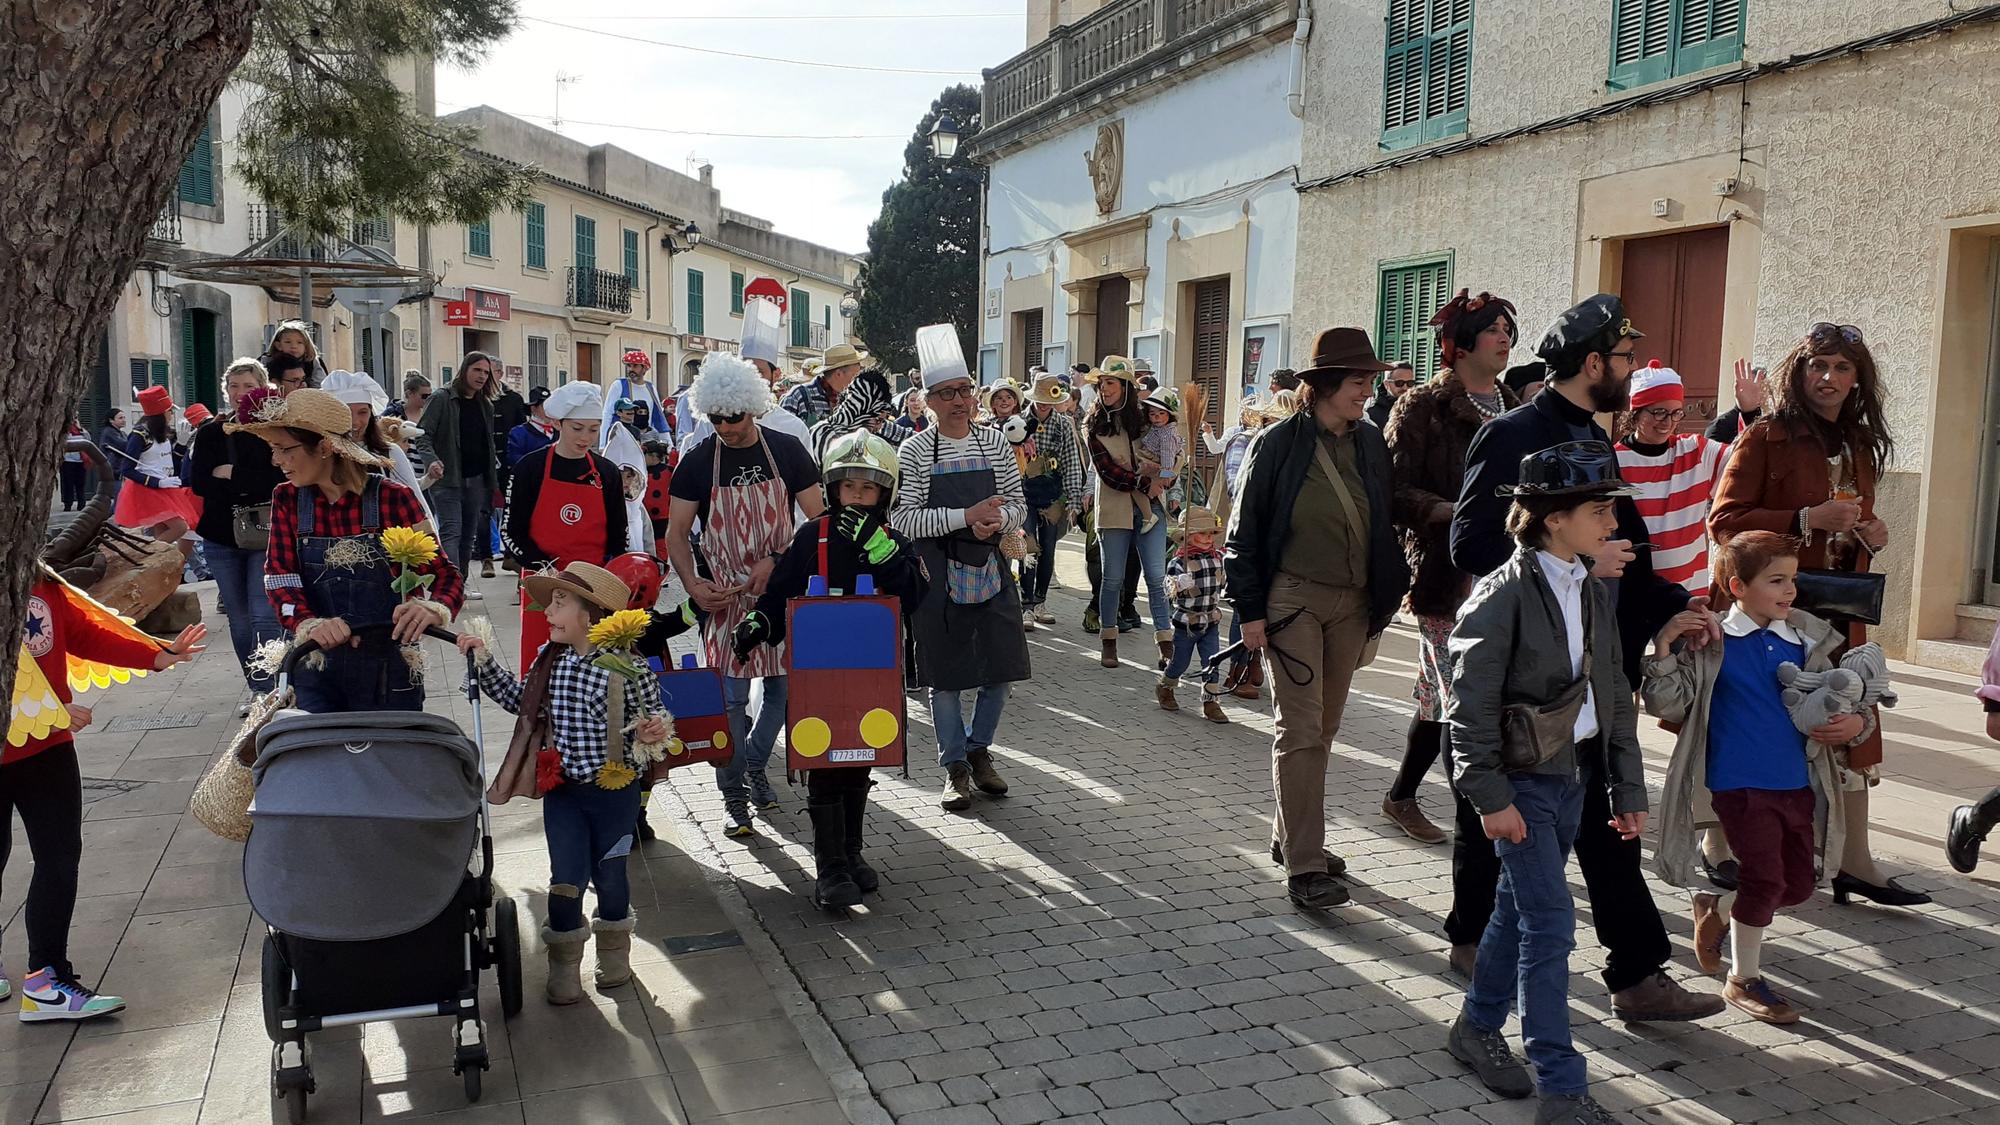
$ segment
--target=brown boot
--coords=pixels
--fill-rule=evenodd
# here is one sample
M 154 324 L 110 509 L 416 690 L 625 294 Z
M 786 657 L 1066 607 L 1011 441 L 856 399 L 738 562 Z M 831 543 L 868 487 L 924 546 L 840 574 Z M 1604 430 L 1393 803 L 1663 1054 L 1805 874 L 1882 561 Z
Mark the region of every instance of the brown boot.
M 1451 969 L 1469 982 L 1475 972 L 1478 948 L 1477 943 L 1451 946 L 1448 958 Z
M 1726 1005 L 1720 996 L 1693 993 L 1682 987 L 1661 970 L 1639 983 L 1611 995 L 1613 1014 L 1621 1019 L 1634 1022 L 1683 1021 L 1705 1018 L 1720 1013 Z
M 1116 628 L 1100 631 L 1101 651 L 1100 665 L 1106 668 L 1116 668 L 1119 664 L 1117 648 L 1117 633 Z
M 1261 687 L 1265 684 L 1265 675 L 1261 659 L 1252 660 L 1249 682 L 1254 686 Z
M 1232 694 L 1239 698 L 1255 701 L 1261 699 L 1261 692 L 1258 686 L 1246 680 L 1233 690 Z
M 1410 838 L 1424 844 L 1437 844 L 1447 842 L 1450 837 L 1429 820 L 1421 810 L 1414 798 L 1398 800 L 1385 796 L 1381 806 L 1383 814 Z
M 1787 1000 L 1770 988 L 1762 976 L 1745 982 L 1731 975 L 1722 994 L 1727 1003 L 1761 1021 L 1777 1025 L 1788 1025 L 1798 1022 L 1800 1014 Z
M 1171 683 L 1163 680 L 1156 685 L 1156 698 L 1161 709 L 1170 712 L 1177 712 L 1179 707 L 1175 694 L 1175 686 Z
M 1206 719 L 1215 723 L 1228 723 L 1229 719 L 1217 699 L 1211 697 L 1203 699 L 1203 714 Z
M 1713 975 L 1721 972 L 1723 967 L 1723 952 L 1729 929 L 1729 919 L 1720 909 L 1720 895 L 1698 892 L 1693 897 L 1694 943 L 1697 962 L 1704 972 Z
M 1010 789 L 995 767 L 992 753 L 989 748 L 975 748 L 968 751 L 967 764 L 971 767 L 973 784 L 978 790 L 993 796 L 1004 796 Z
M 1156 635 L 1156 640 L 1160 653 L 1160 658 L 1157 668 L 1164 670 L 1170 662 L 1174 652 L 1174 643 L 1172 631 L 1158 631 Z

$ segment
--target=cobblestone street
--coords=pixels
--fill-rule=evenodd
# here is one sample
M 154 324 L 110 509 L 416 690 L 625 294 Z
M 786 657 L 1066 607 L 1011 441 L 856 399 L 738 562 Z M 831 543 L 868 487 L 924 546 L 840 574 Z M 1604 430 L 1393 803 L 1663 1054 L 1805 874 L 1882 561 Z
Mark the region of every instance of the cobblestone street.
M 652 817 L 662 836 L 637 862 L 639 988 L 562 1010 L 541 1002 L 540 889 L 546 878 L 537 808 L 521 801 L 495 816 L 501 886 L 523 903 L 528 1007 L 504 1027 L 489 983 L 489 1030 L 498 1057 L 479 1106 L 463 1105 L 444 1023 L 405 1023 L 317 1035 L 315 1123 L 423 1116 L 466 1122 L 989 1122 L 1528 1122 L 1533 1104 L 1496 1102 L 1442 1047 L 1462 986 L 1447 974 L 1439 920 L 1448 900 L 1448 854 L 1394 834 L 1376 808 L 1401 747 L 1415 641 L 1399 628 L 1357 684 L 1328 784 L 1332 847 L 1348 858 L 1354 903 L 1322 918 L 1291 910 L 1268 856 L 1269 705 L 1231 701 L 1228 727 L 1154 707 L 1150 661 L 1102 670 L 1068 589 L 1051 600 L 1062 624 L 1033 635 L 1037 679 L 1016 687 L 996 749 L 1013 794 L 946 814 L 922 707 L 912 706 L 912 775 L 879 775 L 868 853 L 885 878 L 882 893 L 845 919 L 811 909 L 803 791 L 789 790 L 752 841 L 721 839 L 717 795 L 704 769 L 655 792 Z M 1888 718 L 1892 778 L 1880 790 L 1879 848 L 1938 904 L 1911 912 L 1836 906 L 1823 895 L 1775 924 L 1765 962 L 1777 985 L 1807 1010 L 1804 1023 L 1780 1030 L 1734 1013 L 1689 1026 L 1612 1022 L 1584 905 L 1574 960 L 1573 1017 L 1602 1101 L 1642 1122 L 1895 1122 L 2000 1120 L 2000 890 L 1947 872 L 1937 840 L 1951 804 L 2000 780 L 1963 680 L 1899 667 L 1904 706 Z M 159 1123 L 269 1121 L 268 1049 L 258 1012 L 258 925 L 243 898 L 237 847 L 209 837 L 182 811 L 193 782 L 234 722 L 232 669 L 215 652 L 194 666 L 98 696 L 98 728 L 81 738 L 86 779 L 84 892 L 74 938 L 79 971 L 130 1002 L 122 1016 L 83 1026 L 22 1026 L 0 1007 L 0 1121 Z M 0 898 L 11 967 L 24 949 L 19 910 L 30 867 L 20 838 Z M 1656 885 L 1676 942 L 1676 974 L 1697 986 L 1684 907 Z M 497 762 L 512 720 L 489 707 L 485 745 Z M 496 614 L 511 616 L 506 583 L 475 581 Z M 191 714 L 196 726 L 138 732 L 132 721 Z M 1427 780 L 1422 799 L 1434 819 L 1448 819 L 1442 783 Z M 1071 541 L 1061 577 L 1081 586 L 1081 558 Z M 1656 783 L 1668 742 L 1647 730 Z M 433 708 L 468 717 L 433 681 Z

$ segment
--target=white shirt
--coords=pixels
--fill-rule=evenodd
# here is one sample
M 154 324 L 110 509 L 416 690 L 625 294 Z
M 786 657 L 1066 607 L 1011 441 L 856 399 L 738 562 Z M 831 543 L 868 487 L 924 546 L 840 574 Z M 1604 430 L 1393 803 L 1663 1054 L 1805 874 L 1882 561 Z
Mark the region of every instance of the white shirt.
M 1589 568 L 1579 559 L 1567 563 L 1546 551 L 1537 551 L 1537 560 L 1552 589 L 1564 619 L 1572 674 L 1581 676 L 1584 647 L 1584 630 L 1582 592 L 1589 577 Z M 1593 686 L 1587 684 L 1584 704 L 1577 717 L 1574 733 L 1576 742 L 1581 743 L 1599 733 Z
M 1739 605 L 1733 605 L 1721 620 L 1721 628 L 1727 636 L 1739 638 L 1748 637 L 1761 628 Z M 1806 643 L 1786 619 L 1773 619 L 1768 627 L 1769 631 L 1787 643 L 1804 647 Z
M 810 455 L 815 449 L 809 429 L 801 419 L 787 410 L 775 407 L 757 419 L 759 426 L 765 429 L 788 434 L 798 439 Z M 680 441 L 679 450 L 684 456 L 703 440 L 714 433 L 714 426 L 703 416 L 695 419 L 694 424 Z

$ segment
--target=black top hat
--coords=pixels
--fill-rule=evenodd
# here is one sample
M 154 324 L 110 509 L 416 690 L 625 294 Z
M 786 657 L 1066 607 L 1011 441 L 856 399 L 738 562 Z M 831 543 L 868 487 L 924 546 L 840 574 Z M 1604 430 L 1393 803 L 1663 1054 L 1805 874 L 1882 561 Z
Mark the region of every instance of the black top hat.
M 1496 494 L 1501 496 L 1584 497 L 1636 496 L 1639 490 L 1620 479 L 1616 455 L 1607 443 L 1590 440 L 1568 442 L 1524 456 L 1520 462 L 1518 484 L 1497 486 Z
M 1546 362 L 1552 375 L 1565 376 L 1577 372 L 1587 354 L 1610 349 L 1623 339 L 1642 339 L 1645 334 L 1633 326 L 1619 297 L 1612 294 L 1599 293 L 1569 308 L 1549 327 L 1537 347 L 1537 356 Z
M 1391 369 L 1391 365 L 1380 360 L 1365 331 L 1359 328 L 1343 327 L 1322 330 L 1316 337 L 1310 367 L 1297 372 L 1298 379 L 1322 385 L 1336 384 L 1346 377 L 1357 374 L 1370 374 Z

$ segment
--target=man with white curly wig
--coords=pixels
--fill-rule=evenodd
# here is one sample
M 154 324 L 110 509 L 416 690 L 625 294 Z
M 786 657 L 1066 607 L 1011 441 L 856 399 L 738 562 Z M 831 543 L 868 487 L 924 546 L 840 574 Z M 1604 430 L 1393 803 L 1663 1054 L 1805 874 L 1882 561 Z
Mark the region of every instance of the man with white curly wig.
M 782 375 L 779 315 L 774 304 L 768 300 L 754 299 L 746 302 L 741 358 L 760 374 L 767 388 L 776 386 Z M 795 437 L 816 457 L 816 444 L 806 422 L 791 412 L 775 408 L 775 402 L 758 416 L 758 423 L 767 431 L 778 431 Z M 691 425 L 683 428 L 680 449 L 684 457 L 697 444 L 716 431 L 707 418 L 690 403 Z
M 800 516 L 815 518 L 824 510 L 817 467 L 802 438 L 759 424 L 776 407 L 767 380 L 749 361 L 729 353 L 710 353 L 689 393 L 694 416 L 711 431 L 684 452 L 670 485 L 668 556 L 692 600 L 704 611 L 702 639 L 706 664 L 723 670 L 734 757 L 716 776 L 725 801 L 724 835 L 741 838 L 753 834 L 750 805 L 767 811 L 778 802 L 765 770 L 785 717 L 787 695 L 782 645 L 761 646 L 741 661 L 733 653 L 732 634 L 764 591 L 777 558 L 788 548 Z M 698 545 L 690 534 L 697 520 L 703 528 Z M 756 709 L 750 709 L 753 680 L 758 685 Z

